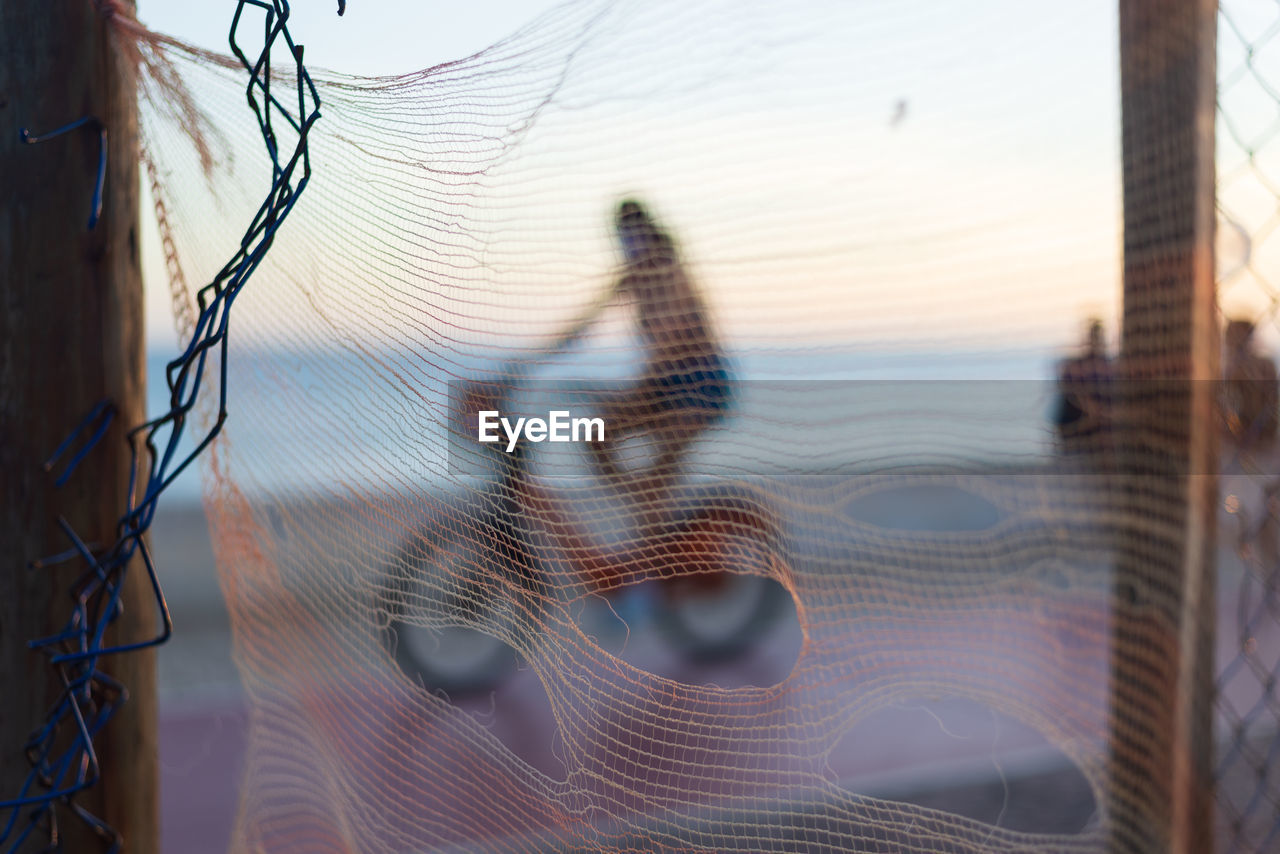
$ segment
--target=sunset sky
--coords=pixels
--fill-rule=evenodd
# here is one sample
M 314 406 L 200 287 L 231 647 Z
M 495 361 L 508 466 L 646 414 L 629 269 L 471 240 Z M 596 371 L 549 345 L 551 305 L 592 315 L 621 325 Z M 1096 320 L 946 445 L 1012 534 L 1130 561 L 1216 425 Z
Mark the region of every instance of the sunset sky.
M 609 206 L 622 194 L 638 192 L 673 226 L 730 339 L 764 339 L 990 349 L 1043 345 L 1048 351 L 1074 343 L 1086 315 L 1102 314 L 1113 328 L 1118 305 L 1120 213 L 1117 53 L 1113 1 L 1093 0 L 1068 5 L 995 0 L 966 4 L 880 0 L 798 4 L 796 18 L 759 34 L 748 30 L 757 4 L 710 3 L 687 21 L 663 18 L 683 6 L 653 2 L 619 4 L 654 37 L 643 43 L 657 82 L 626 75 L 628 58 L 588 55 L 581 65 L 612 69 L 610 77 L 573 79 L 486 185 L 495 231 L 485 259 L 495 293 L 515 293 L 532 282 L 521 261 L 554 247 L 579 279 L 573 287 L 548 285 L 542 304 L 549 316 L 572 316 L 615 262 L 607 226 Z M 313 65 L 361 75 L 404 73 L 470 55 L 557 5 L 540 0 L 492 0 L 463 4 L 351 0 L 342 19 L 328 0 L 297 0 L 291 29 Z M 222 48 L 232 3 L 157 3 L 144 4 L 139 17 L 152 28 L 213 48 Z M 152 341 L 171 341 L 168 300 L 153 243 L 147 270 Z M 702 76 L 686 93 L 660 70 L 682 60 Z M 782 84 L 754 96 L 751 74 Z M 742 43 L 760 52 L 761 68 L 740 50 Z M 733 70 L 728 81 L 715 78 L 719 67 Z

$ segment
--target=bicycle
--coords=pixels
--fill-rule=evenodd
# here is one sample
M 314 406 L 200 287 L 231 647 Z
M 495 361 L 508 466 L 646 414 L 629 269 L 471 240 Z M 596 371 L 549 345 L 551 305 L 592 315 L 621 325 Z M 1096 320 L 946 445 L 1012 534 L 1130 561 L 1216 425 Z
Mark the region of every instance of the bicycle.
M 572 525 L 558 509 L 556 497 L 533 481 L 528 451 L 521 445 L 509 453 L 495 444 L 489 450 L 498 462 L 498 473 L 487 488 L 466 501 L 439 505 L 402 547 L 377 588 L 377 610 L 384 616 L 383 641 L 402 671 L 428 688 L 460 693 L 491 690 L 519 666 L 515 648 L 532 641 L 545 611 L 594 594 L 609 596 L 641 579 L 659 582 L 654 621 L 662 636 L 688 658 L 704 662 L 731 658 L 749 650 L 782 613 L 791 597 L 782 582 L 790 575 L 782 556 L 780 527 L 773 513 L 748 488 L 724 482 L 692 487 L 676 499 L 663 534 L 627 552 L 583 544 L 581 533 L 564 534 Z M 582 582 L 576 587 L 553 583 L 545 565 L 554 559 L 571 565 Z M 691 553 L 698 567 L 685 573 Z M 730 571 L 728 564 L 753 571 Z

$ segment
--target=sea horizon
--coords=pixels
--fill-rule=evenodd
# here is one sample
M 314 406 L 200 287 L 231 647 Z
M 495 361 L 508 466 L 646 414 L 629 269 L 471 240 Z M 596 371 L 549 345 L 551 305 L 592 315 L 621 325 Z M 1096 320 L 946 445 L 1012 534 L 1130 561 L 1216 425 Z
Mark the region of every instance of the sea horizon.
M 1055 363 L 1063 355 L 1040 348 L 922 352 L 751 346 L 730 349 L 727 354 L 737 386 L 729 415 L 693 446 L 685 464 L 692 473 L 719 476 L 865 472 L 917 466 L 963 466 L 974 463 L 1032 468 L 1048 461 L 1055 450 L 1050 418 L 1055 392 Z M 464 351 L 315 349 L 285 347 L 231 350 L 223 445 L 236 473 L 254 473 L 243 488 L 252 495 L 303 495 L 335 487 L 370 489 L 389 477 L 436 491 L 466 473 L 450 457 L 450 441 L 442 421 L 451 383 L 500 374 L 504 352 L 490 345 Z M 532 372 L 538 386 L 626 382 L 642 352 L 632 343 L 603 351 L 581 350 L 547 361 Z M 169 408 L 164 368 L 176 355 L 159 347 L 148 352 L 147 417 L 154 418 Z M 166 496 L 174 502 L 199 501 L 201 477 L 189 470 L 174 482 Z M 543 464 L 542 474 L 583 472 L 561 456 L 562 466 Z M 297 421 L 318 427 L 311 436 L 298 436 L 291 427 Z M 202 395 L 214 392 L 218 376 L 211 364 Z M 186 435 L 180 448 L 194 448 L 192 435 Z

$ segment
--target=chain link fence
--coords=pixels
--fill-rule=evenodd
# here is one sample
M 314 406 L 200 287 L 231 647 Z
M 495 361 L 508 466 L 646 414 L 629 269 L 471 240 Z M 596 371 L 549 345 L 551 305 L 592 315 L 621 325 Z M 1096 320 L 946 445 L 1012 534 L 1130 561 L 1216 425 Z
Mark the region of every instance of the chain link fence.
M 1217 152 L 1219 229 L 1218 244 L 1219 307 L 1224 321 L 1224 365 L 1223 521 L 1218 636 L 1217 724 L 1220 738 L 1216 769 L 1219 852 L 1268 852 L 1280 850 L 1280 615 L 1280 549 L 1276 548 L 1280 514 L 1280 456 L 1276 444 L 1276 370 L 1273 356 L 1280 341 L 1280 5 L 1272 0 L 1222 0 L 1219 7 Z

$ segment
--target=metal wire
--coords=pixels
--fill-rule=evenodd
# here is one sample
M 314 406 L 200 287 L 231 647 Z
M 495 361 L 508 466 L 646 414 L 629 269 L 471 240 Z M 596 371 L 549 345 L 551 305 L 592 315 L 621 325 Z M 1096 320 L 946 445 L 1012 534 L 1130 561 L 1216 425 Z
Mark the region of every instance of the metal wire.
M 92 231 L 101 217 L 103 192 L 105 182 L 108 152 L 108 131 L 97 117 L 86 116 L 45 134 L 33 135 L 25 128 L 20 129 L 20 138 L 24 143 L 34 144 L 46 141 L 85 126 L 97 131 L 99 136 L 99 156 L 95 188 L 91 203 L 91 211 L 87 228 Z
M 32 768 L 16 796 L 0 803 L 9 816 L 0 831 L 0 845 L 14 853 L 36 832 L 47 835 L 49 852 L 63 850 L 55 806 L 58 802 L 116 852 L 123 843 L 115 829 L 74 802 L 75 796 L 96 784 L 101 772 L 93 741 L 128 697 L 127 689 L 98 668 L 103 658 L 163 643 L 171 634 L 172 622 L 153 560 L 143 538 L 152 523 L 159 496 L 217 436 L 226 420 L 228 324 L 232 303 L 267 254 L 278 230 L 305 188 L 312 174 L 306 137 L 319 115 L 320 100 L 303 61 L 303 47 L 294 43 L 286 25 L 290 14 L 288 0 L 238 0 L 229 35 L 230 49 L 250 75 L 245 95 L 257 118 L 273 169 L 271 188 L 246 231 L 235 255 L 198 295 L 199 315 L 186 351 L 166 366 L 170 410 L 128 432 L 132 461 L 126 511 L 118 521 L 116 542 L 104 550 L 84 542 L 64 519 L 58 520 L 71 548 L 30 563 L 31 570 L 50 567 L 79 558 L 86 567 L 72 589 L 72 611 L 64 628 L 52 635 L 30 641 L 29 647 L 46 655 L 63 688 L 43 723 L 28 739 L 24 750 Z M 119 616 L 126 569 L 136 555 L 143 560 L 163 629 L 148 641 L 105 647 L 106 628 Z M 117 410 L 109 400 L 97 403 L 44 465 L 50 473 L 65 459 L 65 467 L 55 482 L 61 487 L 101 440 Z M 182 455 L 177 448 L 206 377 L 208 358 L 219 352 L 217 419 L 192 452 Z M 283 102 L 272 92 L 272 50 L 284 46 L 296 68 L 296 101 Z M 247 6 L 263 13 L 263 45 L 251 61 L 237 39 Z M 32 143 L 93 123 L 102 131 L 102 152 L 91 229 L 100 210 L 106 151 L 104 127 L 90 116 L 41 137 L 23 136 Z M 147 461 L 141 498 L 136 500 L 141 459 Z M 282 144 L 281 134 L 292 131 L 292 145 Z
M 1243 472 L 1251 494 L 1229 495 L 1227 507 L 1238 525 L 1236 547 L 1243 569 L 1235 605 L 1237 613 L 1232 655 L 1218 675 L 1216 704 L 1219 721 L 1228 733 L 1217 758 L 1215 771 L 1221 854 L 1280 851 L 1280 649 L 1267 648 L 1266 640 L 1280 635 L 1280 479 L 1266 459 L 1275 431 L 1275 411 L 1262 411 L 1256 420 L 1270 423 L 1240 425 L 1236 451 L 1226 455 L 1229 465 Z M 1245 197 L 1280 199 L 1280 185 L 1274 178 L 1275 157 L 1280 154 L 1280 123 L 1275 116 L 1280 104 L 1280 81 L 1273 58 L 1280 43 L 1280 6 L 1225 0 L 1219 6 L 1218 197 L 1220 242 L 1235 242 L 1234 258 L 1220 270 L 1219 297 L 1239 319 L 1280 328 L 1280 283 L 1266 263 L 1280 239 L 1280 206 L 1254 207 Z M 1269 437 L 1259 444 L 1260 431 Z

